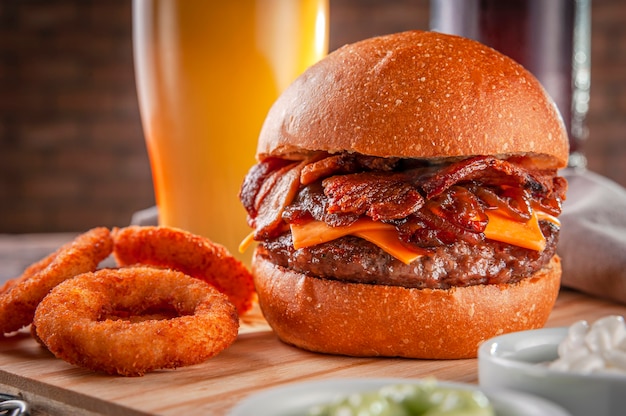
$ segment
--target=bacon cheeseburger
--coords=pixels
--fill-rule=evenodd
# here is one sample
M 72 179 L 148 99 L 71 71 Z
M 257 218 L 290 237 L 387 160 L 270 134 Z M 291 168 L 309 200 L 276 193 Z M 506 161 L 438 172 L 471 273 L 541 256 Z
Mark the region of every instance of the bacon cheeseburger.
M 536 79 L 516 62 L 472 40 L 431 32 L 412 31 L 364 40 L 338 49 L 307 70 L 279 97 L 269 112 L 259 137 L 257 160 L 242 185 L 240 197 L 254 231 L 241 247 L 258 240 L 252 265 L 260 306 L 268 322 L 282 341 L 311 351 L 354 356 L 394 356 L 438 359 L 475 357 L 480 342 L 498 334 L 544 326 L 555 301 L 560 285 L 561 266 L 555 251 L 559 233 L 558 219 L 568 183 L 556 171 L 566 165 L 569 144 L 559 113 Z

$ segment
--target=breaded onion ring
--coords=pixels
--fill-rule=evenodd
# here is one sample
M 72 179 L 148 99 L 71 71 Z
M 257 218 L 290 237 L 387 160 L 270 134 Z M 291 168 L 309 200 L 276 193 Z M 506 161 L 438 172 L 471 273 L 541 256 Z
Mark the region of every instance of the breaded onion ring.
M 55 252 L 28 267 L 20 277 L 9 281 L 0 290 L 0 333 L 2 334 L 18 330 L 31 323 L 37 306 L 50 290 L 63 281 L 79 274 L 96 270 L 99 263 L 111 254 L 113 245 L 110 231 L 103 227 L 98 227 L 81 234 L 72 241 L 62 246 Z
M 140 264 L 158 266 L 181 271 L 186 274 L 204 281 L 214 286 L 221 292 L 226 294 L 237 309 L 240 315 L 251 308 L 255 293 L 252 276 L 244 264 L 232 256 L 226 248 L 203 237 L 175 228 L 160 226 L 131 226 L 113 230 L 114 248 L 114 256 L 120 266 L 128 266 Z
M 173 368 L 201 363 L 227 348 L 236 339 L 239 323 L 235 308 L 224 295 L 206 283 L 177 271 L 147 267 L 131 267 L 120 269 L 103 269 L 93 273 L 85 273 L 61 283 L 38 305 L 33 322 L 38 337 L 54 355 L 72 364 L 96 371 L 127 376 L 140 376 L 155 369 Z

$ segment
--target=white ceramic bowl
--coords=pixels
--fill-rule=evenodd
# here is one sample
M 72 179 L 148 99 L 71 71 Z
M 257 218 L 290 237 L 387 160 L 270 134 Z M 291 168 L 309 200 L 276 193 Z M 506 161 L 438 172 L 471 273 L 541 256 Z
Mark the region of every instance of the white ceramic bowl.
M 568 328 L 548 328 L 536 330 L 517 332 L 496 337 L 482 344 L 478 352 L 479 368 L 479 382 L 482 389 L 501 388 L 523 392 L 542 397 L 562 406 L 574 416 L 609 416 L 626 414 L 626 376 L 613 374 L 579 374 L 550 370 L 546 364 L 558 358 L 557 347 L 567 335 Z
M 231 410 L 228 416 L 303 416 L 313 406 L 331 402 L 338 397 L 343 397 L 352 393 L 374 391 L 391 384 L 421 383 L 425 380 L 390 378 L 374 379 L 364 378 L 362 379 L 335 379 L 289 384 L 259 392 L 246 398 Z M 492 403 L 497 416 L 572 416 L 560 407 L 544 399 L 526 394 L 517 392 L 490 389 L 492 390 L 482 390 Z M 469 384 L 438 381 L 439 386 L 470 390 L 477 390 L 478 386 Z

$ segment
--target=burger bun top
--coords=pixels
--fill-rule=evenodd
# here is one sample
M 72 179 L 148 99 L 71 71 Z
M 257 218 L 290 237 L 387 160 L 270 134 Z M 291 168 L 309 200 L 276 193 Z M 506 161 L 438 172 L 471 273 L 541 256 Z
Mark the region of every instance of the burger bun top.
M 554 103 L 534 76 L 513 60 L 489 47 L 469 39 L 435 32 L 409 31 L 367 39 L 339 48 L 308 69 L 287 88 L 270 109 L 259 136 L 257 157 L 260 161 L 269 156 L 296 158 L 317 151 L 336 153 L 347 151 L 371 156 L 432 159 L 481 155 L 494 155 L 500 157 L 525 156 L 540 168 L 560 168 L 566 166 L 569 152 L 567 134 L 561 117 Z

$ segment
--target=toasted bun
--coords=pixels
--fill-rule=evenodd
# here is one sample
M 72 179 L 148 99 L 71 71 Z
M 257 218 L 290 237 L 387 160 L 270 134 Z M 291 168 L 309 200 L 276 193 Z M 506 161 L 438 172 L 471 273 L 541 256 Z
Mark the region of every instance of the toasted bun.
M 305 71 L 278 99 L 270 110 L 259 137 L 257 157 L 261 160 L 268 156 L 295 157 L 318 149 L 334 153 L 346 151 L 381 157 L 432 158 L 458 157 L 478 155 L 529 155 L 538 166 L 549 168 L 565 167 L 568 157 L 568 139 L 562 120 L 553 102 L 533 75 L 511 59 L 488 47 L 469 39 L 433 32 L 411 31 L 364 40 L 342 47 Z
M 352 356 L 385 356 L 432 359 L 476 358 L 478 346 L 484 341 L 494 336 L 514 331 L 539 328 L 545 324 L 552 309 L 559 291 L 561 272 L 560 260 L 556 255 L 546 267 L 531 277 L 511 285 L 481 285 L 448 289 L 408 289 L 402 287 L 348 283 L 311 277 L 277 266 L 255 253 L 252 266 L 261 309 L 268 322 L 280 339 L 286 343 L 311 351 Z

